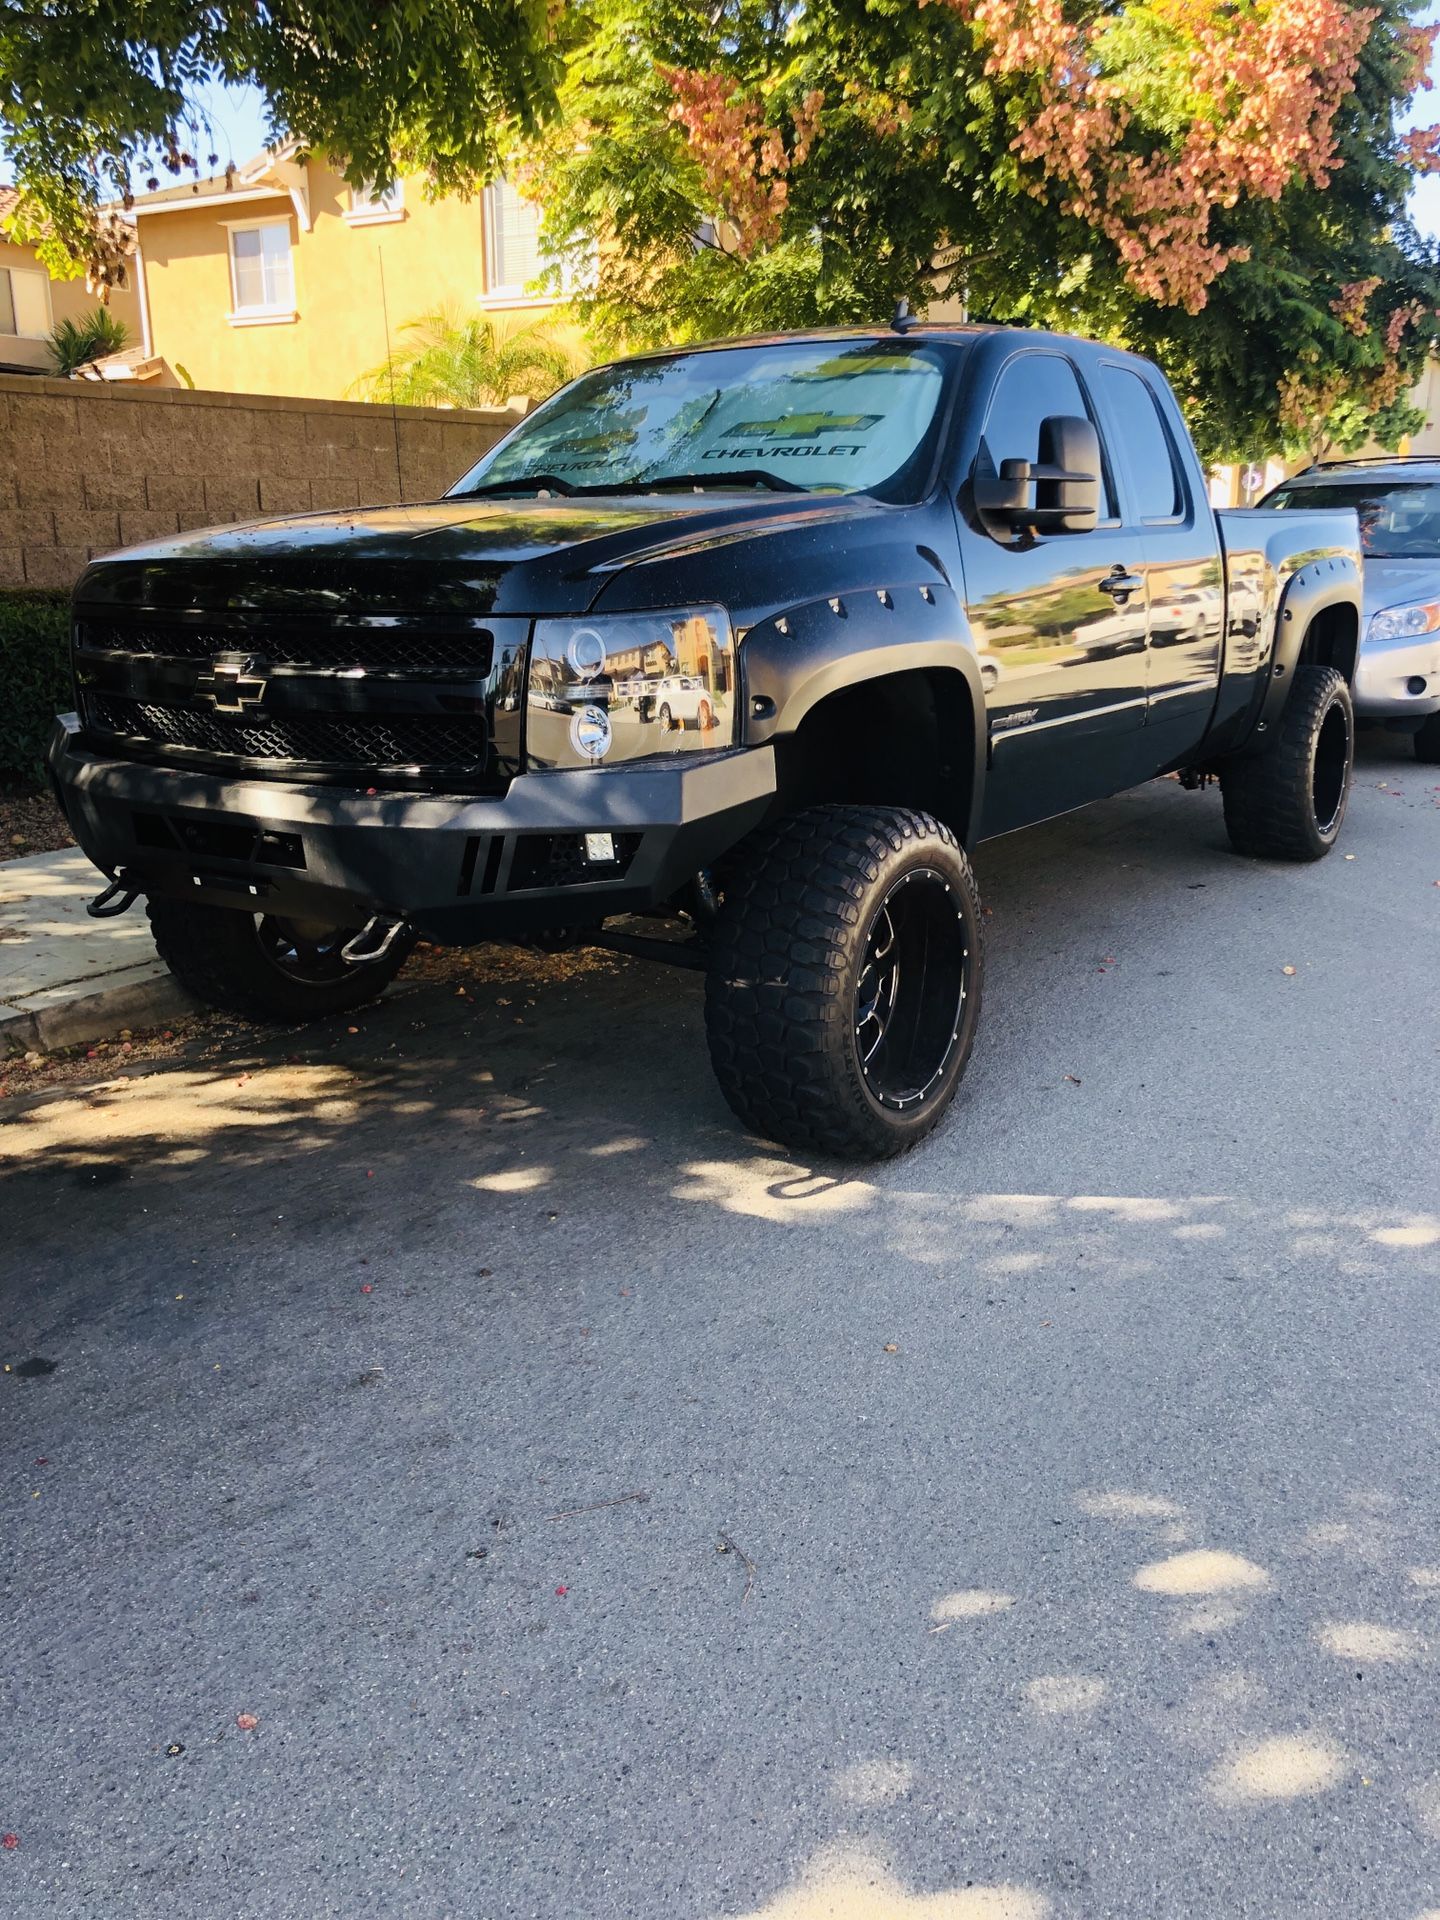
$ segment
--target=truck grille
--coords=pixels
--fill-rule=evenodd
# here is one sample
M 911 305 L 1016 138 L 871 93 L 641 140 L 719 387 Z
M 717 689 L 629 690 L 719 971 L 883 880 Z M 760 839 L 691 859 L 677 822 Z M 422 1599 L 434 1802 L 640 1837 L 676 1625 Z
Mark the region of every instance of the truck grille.
M 86 695 L 86 715 L 90 725 L 126 738 L 218 756 L 303 763 L 358 770 L 397 768 L 457 768 L 485 762 L 488 730 L 482 717 L 444 717 L 421 715 L 372 717 L 302 714 L 231 717 L 190 708 L 101 693 Z
M 502 792 L 519 768 L 520 705 L 513 683 L 523 674 L 528 622 L 511 618 L 474 623 L 457 617 L 388 616 L 384 623 L 280 611 L 261 617 L 93 613 L 81 608 L 74 631 L 74 658 L 80 710 L 87 731 L 119 753 L 263 777 L 333 779 L 355 784 L 441 784 L 464 791 Z
M 262 633 L 218 625 L 124 624 L 86 620 L 77 627 L 76 644 L 82 651 L 161 659 L 207 660 L 220 652 L 255 649 L 276 665 L 320 667 L 330 671 L 357 668 L 386 673 L 462 674 L 470 679 L 490 673 L 494 656 L 494 634 L 487 628 L 454 629 L 315 625 L 307 630 L 303 623 L 267 626 Z

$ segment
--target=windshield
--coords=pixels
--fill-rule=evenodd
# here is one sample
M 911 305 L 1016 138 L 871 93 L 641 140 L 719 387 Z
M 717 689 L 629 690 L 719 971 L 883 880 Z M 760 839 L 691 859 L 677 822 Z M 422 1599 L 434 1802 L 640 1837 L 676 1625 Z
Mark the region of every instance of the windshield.
M 1440 483 L 1417 481 L 1384 481 L 1347 484 L 1282 484 L 1259 505 L 1272 508 L 1353 508 L 1358 514 L 1362 551 L 1372 557 L 1440 558 Z
M 451 490 L 453 495 L 546 487 L 561 492 L 641 491 L 655 486 L 767 487 L 775 490 L 869 492 L 889 485 L 913 492 L 910 477 L 928 463 L 946 365 L 955 349 L 888 339 L 850 343 L 807 341 L 717 349 L 617 364 L 582 376 L 544 405 Z

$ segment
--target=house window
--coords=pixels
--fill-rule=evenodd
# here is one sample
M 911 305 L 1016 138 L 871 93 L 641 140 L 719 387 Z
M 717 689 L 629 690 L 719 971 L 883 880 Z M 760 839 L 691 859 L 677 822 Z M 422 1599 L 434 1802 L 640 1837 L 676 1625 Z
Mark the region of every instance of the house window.
M 0 269 L 0 334 L 37 339 L 45 338 L 51 330 L 49 283 L 46 273 L 24 269 Z
M 497 181 L 486 189 L 484 199 L 486 243 L 486 296 L 524 298 L 529 283 L 538 277 L 544 264 L 540 244 L 540 209 L 522 199 L 508 181 Z
M 384 193 L 376 193 L 373 182 L 364 182 L 361 186 L 350 189 L 350 205 L 343 215 L 346 221 L 354 226 L 402 220 L 404 216 L 403 182 L 398 179 Z
M 230 252 L 233 316 L 287 316 L 293 314 L 295 303 L 289 220 L 280 222 L 236 224 L 230 227 Z

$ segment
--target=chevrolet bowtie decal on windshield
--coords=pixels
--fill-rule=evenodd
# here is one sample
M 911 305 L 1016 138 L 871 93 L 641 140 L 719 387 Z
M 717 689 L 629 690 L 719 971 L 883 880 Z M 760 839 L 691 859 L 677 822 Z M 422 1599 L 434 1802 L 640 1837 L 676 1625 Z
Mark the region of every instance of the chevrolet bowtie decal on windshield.
M 877 426 L 881 416 L 873 414 L 839 414 L 814 412 L 806 414 L 792 414 L 773 419 L 738 422 L 725 430 L 724 438 L 769 439 L 814 439 L 823 434 L 862 431 Z

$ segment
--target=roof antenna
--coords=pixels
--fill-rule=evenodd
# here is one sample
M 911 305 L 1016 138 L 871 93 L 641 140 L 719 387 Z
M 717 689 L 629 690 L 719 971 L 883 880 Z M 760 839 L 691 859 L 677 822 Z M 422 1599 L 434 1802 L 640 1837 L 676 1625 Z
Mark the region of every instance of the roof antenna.
M 401 454 L 401 440 L 395 389 L 395 369 L 388 314 L 383 256 L 383 249 L 377 241 L 376 250 L 385 344 L 395 462 L 399 497 L 397 504 L 403 504 L 405 495 Z
M 908 299 L 903 297 L 898 300 L 894 315 L 890 324 L 892 330 L 902 335 L 906 334 L 917 323 L 915 317 L 911 312 Z

